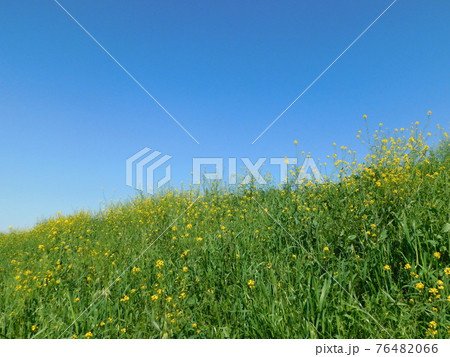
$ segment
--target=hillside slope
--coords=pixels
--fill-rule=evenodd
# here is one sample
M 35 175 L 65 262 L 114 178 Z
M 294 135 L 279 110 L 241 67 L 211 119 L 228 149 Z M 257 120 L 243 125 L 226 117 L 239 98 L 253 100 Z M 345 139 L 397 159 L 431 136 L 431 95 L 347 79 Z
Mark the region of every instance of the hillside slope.
M 424 136 L 414 131 L 407 137 L 379 137 L 364 163 L 346 162 L 344 157 L 334 159 L 341 176 L 322 185 L 311 183 L 298 187 L 288 184 L 281 188 L 242 187 L 234 192 L 218 189 L 201 192 L 168 192 L 154 197 L 139 197 L 127 203 L 113 205 L 99 213 L 82 212 L 68 216 L 59 215 L 25 232 L 13 232 L 0 236 L 0 336 L 4 338 L 354 338 L 444 338 L 450 336 L 450 233 L 449 142 L 445 137 L 433 151 L 425 143 Z

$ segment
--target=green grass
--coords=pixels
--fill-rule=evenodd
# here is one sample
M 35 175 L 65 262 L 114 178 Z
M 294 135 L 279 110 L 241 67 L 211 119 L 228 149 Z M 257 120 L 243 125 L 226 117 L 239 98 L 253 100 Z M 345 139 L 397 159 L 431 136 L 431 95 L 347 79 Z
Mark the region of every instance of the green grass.
M 378 137 L 366 162 L 360 165 L 335 159 L 341 176 L 322 185 L 308 184 L 297 188 L 288 183 L 283 188 L 246 186 L 233 191 L 217 188 L 205 191 L 169 192 L 153 197 L 139 197 L 127 203 L 112 205 L 106 210 L 96 213 L 82 212 L 68 216 L 59 215 L 29 230 L 0 235 L 0 338 L 377 338 L 444 338 L 450 336 L 450 262 L 449 258 L 450 204 L 449 176 L 450 160 L 448 139 L 443 139 L 433 151 L 426 147 L 422 137 L 416 132 L 410 137 L 393 143 Z

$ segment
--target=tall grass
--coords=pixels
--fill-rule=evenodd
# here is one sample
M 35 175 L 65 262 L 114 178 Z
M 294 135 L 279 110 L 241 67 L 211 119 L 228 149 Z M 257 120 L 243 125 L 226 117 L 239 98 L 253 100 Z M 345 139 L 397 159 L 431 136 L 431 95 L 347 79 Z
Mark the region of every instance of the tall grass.
M 29 230 L 0 235 L 0 336 L 4 338 L 357 338 L 442 338 L 450 336 L 450 263 L 449 259 L 450 205 L 449 175 L 450 161 L 450 145 L 446 135 L 431 149 L 426 143 L 426 136 L 414 126 L 390 135 L 380 131 L 371 138 L 372 149 L 362 163 L 357 163 L 352 154 L 332 157 L 338 175 L 324 184 L 307 183 L 297 187 L 290 181 L 282 187 L 265 188 L 248 185 L 234 191 L 216 189 L 207 191 L 169 192 L 151 197 L 141 196 L 127 203 L 113 205 L 98 213 L 81 212 L 68 216 L 59 215 Z

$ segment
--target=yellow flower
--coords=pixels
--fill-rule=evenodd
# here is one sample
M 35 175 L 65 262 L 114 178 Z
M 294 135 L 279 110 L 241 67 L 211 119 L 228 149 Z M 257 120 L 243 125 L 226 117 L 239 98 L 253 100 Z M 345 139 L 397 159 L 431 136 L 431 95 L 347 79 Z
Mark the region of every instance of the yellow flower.
M 78 297 L 74 299 L 74 303 L 76 303 L 80 301 L 80 298 Z
M 132 271 L 133 273 L 137 273 L 141 271 L 140 268 L 136 267 L 133 267 Z
M 247 284 L 249 287 L 250 288 L 254 288 L 255 286 L 255 281 L 251 279 L 250 279 Z
M 164 267 L 164 261 L 162 260 L 157 260 L 156 263 L 156 268 L 157 266 L 160 270 L 163 265 Z
M 415 284 L 415 288 L 419 290 L 423 289 L 424 288 L 424 284 L 420 282 L 419 282 Z
M 124 296 L 121 300 L 120 298 L 120 302 L 125 302 L 129 300 L 130 299 L 129 296 L 125 295 Z
M 432 113 L 432 111 L 430 109 L 427 113 L 427 115 L 431 115 Z
M 329 247 L 327 246 L 322 249 L 325 251 L 329 251 Z
M 447 267 L 447 269 L 446 267 L 444 271 L 447 276 L 450 276 L 450 267 Z
M 197 328 L 197 323 L 193 323 L 192 326 L 194 329 Z
M 187 224 L 187 229 L 192 229 L 193 225 L 192 227 L 192 224 Z
M 384 268 L 384 270 L 391 270 L 391 267 L 389 265 L 385 265 Z
M 119 331 L 122 333 L 126 333 L 127 329 L 125 328 L 123 328 Z
M 183 272 L 187 272 L 189 268 L 185 266 L 185 267 L 182 268 Z
M 435 321 L 431 321 L 429 324 L 429 327 L 433 329 L 437 329 L 437 323 Z
M 92 338 L 93 337 L 93 333 L 91 332 L 89 332 L 85 334 L 85 338 L 88 339 Z
M 159 296 L 155 294 L 151 296 L 151 299 L 154 301 L 158 300 Z
M 187 255 L 190 251 L 191 250 L 187 250 L 183 252 L 180 256 L 182 258 L 186 256 L 187 256 Z
M 436 252 L 433 254 L 435 258 L 440 259 L 441 255 L 441 253 L 440 252 Z
M 200 242 L 203 240 L 201 237 L 196 238 L 197 241 Z
M 367 117 L 367 115 L 363 115 L 363 118 L 366 119 Z
M 409 270 L 407 269 L 411 269 L 411 266 L 408 262 L 406 265 L 405 263 L 404 269 Z
M 434 288 L 430 288 L 429 291 L 430 294 L 437 294 L 438 293 L 438 289 Z
M 34 331 L 38 330 L 38 326 L 36 325 L 32 325 L 31 328 L 32 331 Z
M 296 140 L 294 140 L 294 144 L 298 144 L 298 141 Z

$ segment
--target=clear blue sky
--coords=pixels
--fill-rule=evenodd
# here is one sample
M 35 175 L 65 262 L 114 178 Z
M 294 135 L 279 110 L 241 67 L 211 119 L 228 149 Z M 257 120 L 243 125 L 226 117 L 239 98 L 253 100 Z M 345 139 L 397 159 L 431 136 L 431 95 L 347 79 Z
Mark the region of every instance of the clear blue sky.
M 292 156 L 295 152 L 292 141 L 297 138 L 301 150 L 310 151 L 314 157 L 323 157 L 332 150 L 331 142 L 359 147 L 354 133 L 363 127 L 361 116 L 366 113 L 374 127 L 379 121 L 390 127 L 408 126 L 411 121 L 424 120 L 427 110 L 433 110 L 433 121 L 447 124 L 450 116 L 450 2 L 446 0 L 399 0 L 256 144 L 250 145 L 257 135 L 312 82 L 392 1 L 382 0 L 222 1 L 114 1 L 60 0 L 62 5 L 198 139 L 199 146 L 177 126 L 75 23 L 53 0 L 24 1 L 2 0 L 0 9 L 0 230 L 7 230 L 7 226 L 26 227 L 59 211 L 67 213 L 80 208 L 98 209 L 99 201 L 126 198 L 134 190 L 125 186 L 125 159 L 144 147 L 154 148 L 172 156 L 174 183 L 190 179 L 191 157 L 239 157 Z

